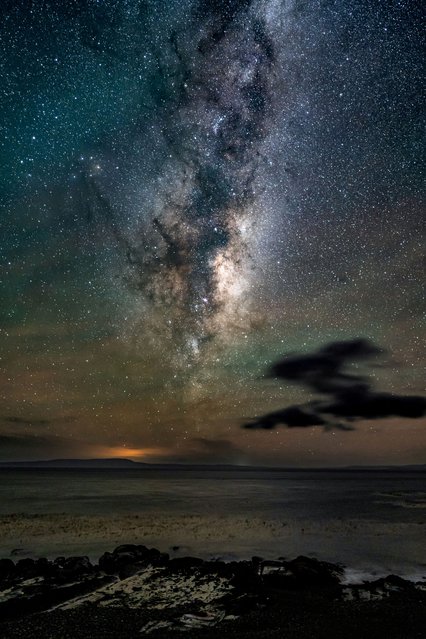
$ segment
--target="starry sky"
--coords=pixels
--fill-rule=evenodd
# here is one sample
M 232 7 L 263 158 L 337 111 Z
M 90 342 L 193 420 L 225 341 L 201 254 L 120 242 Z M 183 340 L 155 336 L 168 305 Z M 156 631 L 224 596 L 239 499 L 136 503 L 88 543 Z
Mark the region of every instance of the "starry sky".
M 420 1 L 313 0 L 3 0 L 0 10 L 0 460 L 50 459 L 55 457 L 127 457 L 145 461 L 305 466 L 426 463 L 426 422 L 423 404 L 411 414 L 396 399 L 397 409 L 369 410 L 394 393 L 398 398 L 424 394 L 424 225 L 422 10 Z M 339 405 L 342 382 L 356 383 L 370 409 L 344 416 L 344 421 L 285 422 L 282 411 L 292 406 L 328 408 L 321 401 L 328 392 Z M 327 358 L 327 367 L 306 372 L 307 356 Z M 306 377 L 277 364 L 290 356 Z M 332 353 L 333 388 L 317 381 L 329 371 Z M 341 343 L 360 344 L 343 360 Z

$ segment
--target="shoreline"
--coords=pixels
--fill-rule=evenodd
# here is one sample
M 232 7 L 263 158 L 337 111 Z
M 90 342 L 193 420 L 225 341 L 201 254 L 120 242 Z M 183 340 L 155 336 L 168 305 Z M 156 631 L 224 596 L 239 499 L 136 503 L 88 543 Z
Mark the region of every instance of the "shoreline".
M 387 523 L 352 518 L 344 521 L 325 522 L 296 519 L 277 519 L 243 516 L 183 515 L 163 514 L 83 515 L 66 513 L 16 514 L 0 515 L 0 556 L 12 559 L 46 557 L 51 560 L 60 555 L 85 555 L 94 563 L 101 553 L 121 544 L 138 544 L 142 540 L 144 544 L 163 548 L 172 557 L 195 555 L 207 560 L 219 558 L 226 561 L 246 560 L 255 555 L 272 559 L 281 556 L 291 557 L 301 554 L 325 561 L 345 564 L 348 573 L 366 579 L 373 579 L 392 573 L 407 579 L 418 580 L 426 573 L 426 559 L 420 562 L 418 552 L 422 545 L 426 526 L 424 522 Z M 393 538 L 405 539 L 404 558 L 395 557 L 392 546 L 388 541 Z M 372 548 L 381 551 L 373 553 Z

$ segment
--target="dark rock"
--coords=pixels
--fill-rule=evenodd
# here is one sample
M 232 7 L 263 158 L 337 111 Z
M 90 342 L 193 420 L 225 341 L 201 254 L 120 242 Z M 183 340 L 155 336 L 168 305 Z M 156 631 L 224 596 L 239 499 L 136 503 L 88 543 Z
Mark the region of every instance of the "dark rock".
M 384 578 L 379 579 L 368 583 L 369 589 L 379 589 L 384 590 L 390 592 L 411 592 L 415 589 L 415 585 L 411 582 L 400 577 L 396 575 L 391 574 Z
M 187 556 L 189 557 L 182 557 L 170 559 L 168 566 L 170 571 L 177 571 L 181 572 L 192 571 L 192 569 L 202 566 L 204 562 L 201 558 L 193 557 Z
M 36 577 L 45 577 L 50 574 L 52 564 L 45 558 L 40 558 L 35 560 L 30 558 L 25 558 L 20 560 L 16 564 L 16 568 L 15 573 L 17 578 L 21 580 L 30 579 Z
M 285 568 L 285 562 L 277 560 L 262 560 L 258 566 L 257 568 L 259 573 L 262 577 L 263 573 L 264 575 L 265 569 L 274 569 L 274 573 L 276 570 L 280 570 L 284 568 Z M 253 565 L 256 567 L 256 564 Z M 253 563 L 253 558 L 252 561 Z
M 426 598 L 425 594 L 422 590 L 417 588 L 417 584 L 395 575 L 389 575 L 389 576 L 375 580 L 371 582 L 366 581 L 361 585 L 356 584 L 343 589 L 343 593 L 347 600 L 376 601 L 382 601 L 390 598 L 402 600 L 419 601 L 425 602 Z
M 160 553 L 155 559 L 151 561 L 152 565 L 159 566 L 167 566 L 169 562 L 170 558 L 169 554 L 167 553 Z
M 340 566 L 304 556 L 300 556 L 293 560 L 285 563 L 285 567 L 290 571 L 297 585 L 306 588 L 328 588 L 339 585 L 343 570 Z
M 77 557 L 59 558 L 54 562 L 52 574 L 60 581 L 64 582 L 83 577 L 89 575 L 93 572 L 94 568 L 87 556 L 75 556 Z
M 115 569 L 115 564 L 113 555 L 109 552 L 105 552 L 99 559 L 98 565 L 101 570 L 108 574 L 110 574 L 114 573 Z
M 264 575 L 263 576 L 263 582 L 267 587 L 279 590 L 293 590 L 297 585 L 294 576 L 289 573 L 288 571 L 277 570 Z
M 127 563 L 122 566 L 118 571 L 118 575 L 120 579 L 125 579 L 141 572 L 149 565 L 157 567 L 163 566 L 163 567 L 168 565 L 169 555 L 165 553 L 160 553 L 160 555 L 153 557 L 151 561 L 149 561 L 146 559 L 138 561 L 134 563 Z
M 133 576 L 139 573 L 144 570 L 145 567 L 137 564 L 125 564 L 119 571 L 119 578 L 121 579 L 125 579 Z
M 14 562 L 10 559 L 6 558 L 4 559 L 0 559 L 0 582 L 8 580 L 14 577 L 16 571 Z
M 106 584 L 111 582 L 111 577 L 102 577 L 96 576 L 74 583 L 67 585 L 51 585 L 44 583 L 32 587 L 25 590 L 23 595 L 21 594 L 15 597 L 0 602 L 0 618 L 2 622 L 8 620 L 21 618 L 27 615 L 42 611 L 64 602 L 75 597 L 81 596 L 97 589 Z
M 150 565 L 165 565 L 170 557 L 166 554 L 162 553 L 157 549 L 153 548 L 150 549 L 142 545 L 132 545 L 128 544 L 119 546 L 111 553 L 107 552 L 102 555 L 99 560 L 99 568 L 108 574 L 118 574 L 127 566 L 137 566 L 136 573 L 145 566 Z
M 33 559 L 29 558 L 25 558 L 20 560 L 16 564 L 16 574 L 18 578 L 23 580 L 33 578 L 38 576 L 38 572 L 36 563 Z
M 117 547 L 113 550 L 113 555 L 118 556 L 127 554 L 131 554 L 135 556 L 140 556 L 145 554 L 148 550 L 147 546 L 141 545 L 129 544 L 125 544 Z
M 53 561 L 53 565 L 56 567 L 61 567 L 61 569 L 66 561 L 66 558 L 62 556 L 61 556 L 59 557 L 58 557 Z
M 38 573 L 38 576 L 42 576 L 45 577 L 49 575 L 52 567 L 52 564 L 45 558 L 40 558 L 35 561 L 36 568 Z
M 154 548 L 149 549 L 145 546 L 141 545 L 123 545 L 116 548 L 113 552 L 113 556 L 119 560 L 126 560 L 126 562 L 128 557 L 133 561 L 145 561 L 146 563 L 150 563 L 154 561 L 160 557 L 161 553 L 158 549 Z
M 258 590 L 261 584 L 261 581 L 259 577 L 257 567 L 250 561 L 243 561 L 241 562 L 232 562 L 228 564 L 232 574 L 231 579 L 231 583 L 238 591 L 247 592 L 254 592 Z
M 198 568 L 200 574 L 208 575 L 206 574 L 216 575 L 224 577 L 228 577 L 232 576 L 232 572 L 229 569 L 226 563 L 222 561 L 204 561 Z

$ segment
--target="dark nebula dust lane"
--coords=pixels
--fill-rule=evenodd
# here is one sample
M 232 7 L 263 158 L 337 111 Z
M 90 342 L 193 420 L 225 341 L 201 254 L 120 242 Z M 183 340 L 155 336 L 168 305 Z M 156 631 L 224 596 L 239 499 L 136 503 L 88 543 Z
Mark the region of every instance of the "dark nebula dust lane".
M 425 419 L 404 398 L 421 398 L 424 392 L 424 199 L 422 89 L 422 8 L 419 2 L 304 2 L 300 0 L 175 0 L 100 0 L 5 2 L 0 9 L 1 120 L 0 157 L 1 356 L 0 457 L 121 454 L 150 459 L 197 460 L 304 465 L 424 461 Z M 296 382 L 286 373 L 273 380 L 264 373 L 287 355 L 328 359 L 327 345 L 354 342 L 382 346 L 384 355 L 372 372 L 349 385 L 341 366 L 336 377 L 310 371 Z
M 262 146 L 273 126 L 275 65 L 275 45 L 267 25 L 265 10 L 258 3 L 237 2 L 214 4 L 194 3 L 186 24 L 170 31 L 162 41 L 155 68 L 156 82 L 150 85 L 150 99 L 157 115 L 161 150 L 166 156 L 158 170 L 156 204 L 145 209 L 140 224 L 129 233 L 124 229 L 109 199 L 108 186 L 91 166 L 83 176 L 82 199 L 88 203 L 90 219 L 95 219 L 91 208 L 98 211 L 97 221 L 106 223 L 126 254 L 128 282 L 146 304 L 146 313 L 155 313 L 156 321 L 162 316 L 164 332 L 187 351 L 197 354 L 203 342 L 210 341 L 220 332 L 223 312 L 230 301 L 229 280 L 244 276 L 250 257 L 248 243 L 244 236 L 242 226 L 247 217 L 254 223 L 255 217 L 250 208 L 256 200 L 260 176 L 267 159 Z M 141 150 L 146 142 L 138 130 Z

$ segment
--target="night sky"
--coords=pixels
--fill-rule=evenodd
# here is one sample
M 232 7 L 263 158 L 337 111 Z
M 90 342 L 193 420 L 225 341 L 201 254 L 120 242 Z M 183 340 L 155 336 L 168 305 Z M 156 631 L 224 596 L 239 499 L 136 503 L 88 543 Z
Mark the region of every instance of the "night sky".
M 426 426 L 423 399 L 414 408 L 407 397 L 424 394 L 425 336 L 424 311 L 424 218 L 421 3 L 416 1 L 240 0 L 2 0 L 0 11 L 0 199 L 1 333 L 0 458 L 4 460 L 121 456 L 146 461 L 206 462 L 303 466 L 426 463 Z M 317 417 L 308 424 L 282 411 L 294 406 Z

